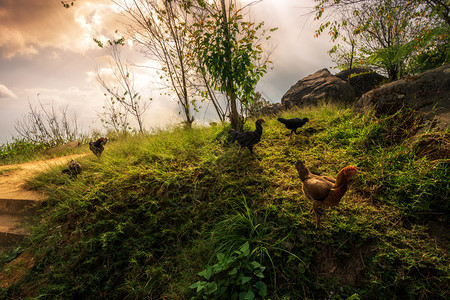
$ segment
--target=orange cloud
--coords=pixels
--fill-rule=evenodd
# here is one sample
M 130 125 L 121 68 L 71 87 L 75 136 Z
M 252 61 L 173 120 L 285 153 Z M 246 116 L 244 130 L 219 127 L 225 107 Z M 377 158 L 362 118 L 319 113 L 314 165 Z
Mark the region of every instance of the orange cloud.
M 11 58 L 17 55 L 21 55 L 31 57 L 39 52 L 41 48 L 50 47 L 82 53 L 96 46 L 92 38 L 112 32 L 118 27 L 111 2 L 107 0 L 91 0 L 77 1 L 73 7 L 66 9 L 61 5 L 60 1 L 38 0 L 17 0 L 13 1 L 0 1 L 0 57 Z

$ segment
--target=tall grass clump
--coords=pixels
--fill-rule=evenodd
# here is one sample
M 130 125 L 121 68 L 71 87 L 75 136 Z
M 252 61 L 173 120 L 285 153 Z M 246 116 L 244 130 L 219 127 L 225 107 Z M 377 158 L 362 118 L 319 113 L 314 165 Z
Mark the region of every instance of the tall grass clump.
M 13 141 L 4 143 L 5 144 L 0 145 L 0 165 L 12 164 L 14 163 L 32 160 L 39 157 L 39 153 L 49 147 L 45 144 L 40 143 L 38 144 L 31 143 L 24 139 L 14 139 Z
M 239 146 L 228 140 L 228 127 L 224 125 L 187 129 L 177 128 L 152 134 L 121 137 L 107 146 L 101 158 L 90 155 L 79 159 L 84 171 L 77 177 L 61 176 L 61 167 L 39 175 L 29 185 L 49 195 L 40 213 L 32 222 L 30 236 L 21 247 L 34 255 L 35 263 L 29 274 L 11 286 L 0 288 L 2 298 L 45 297 L 49 298 L 168 299 L 219 299 L 235 297 L 285 299 L 402 298 L 446 298 L 448 282 L 448 247 L 445 231 L 448 191 L 447 159 L 437 155 L 444 144 L 435 134 L 426 155 L 416 148 L 423 138 L 416 139 L 420 122 L 409 122 L 394 138 L 390 136 L 406 117 L 376 117 L 372 114 L 356 115 L 347 107 L 324 105 L 283 112 L 282 117 L 308 117 L 311 121 L 299 130 L 301 134 L 288 137 L 289 131 L 273 117 L 264 117 L 262 141 L 253 149 L 260 160 L 255 159 L 245 148 L 238 154 Z M 303 194 L 294 163 L 299 159 L 303 160 L 312 173 L 335 176 L 346 165 L 356 165 L 358 171 L 340 205 L 323 213 L 321 226 L 316 227 L 314 216 L 309 213 L 312 206 Z M 250 121 L 246 128 L 254 130 L 254 121 Z

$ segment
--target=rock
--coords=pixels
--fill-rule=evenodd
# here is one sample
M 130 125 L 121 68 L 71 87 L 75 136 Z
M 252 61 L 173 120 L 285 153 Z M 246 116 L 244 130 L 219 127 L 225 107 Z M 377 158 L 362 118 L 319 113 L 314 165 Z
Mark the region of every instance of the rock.
M 263 107 L 251 115 L 253 117 L 268 115 L 276 115 L 286 109 L 286 107 L 280 103 L 276 103 L 268 105 L 267 105 Z
M 403 107 L 407 107 L 412 108 L 422 113 L 425 120 L 434 121 L 443 129 L 448 128 L 450 121 L 450 63 L 443 66 L 429 71 L 416 76 L 411 76 L 386 84 L 363 95 L 354 107 L 354 112 L 366 112 L 374 108 L 376 115 L 393 114 Z
M 78 141 L 74 141 L 72 142 L 71 142 L 51 148 L 45 151 L 46 154 L 51 154 L 64 150 L 75 148 L 80 146 L 82 144 Z
M 287 91 L 281 99 L 281 103 L 286 107 L 288 103 L 299 106 L 302 105 L 317 104 L 321 102 L 342 102 L 346 103 L 355 101 L 355 91 L 347 82 L 333 75 L 325 68 L 300 80 Z
M 348 69 L 343 70 L 336 74 L 334 75 L 337 77 L 345 81 L 348 81 L 348 79 L 350 76 L 351 75 L 360 74 L 369 72 L 373 72 L 369 68 L 357 67 L 356 68 Z
M 369 91 L 379 86 L 383 81 L 388 80 L 384 76 L 380 75 L 372 70 L 367 68 L 354 68 L 350 70 L 344 70 L 336 74 L 335 76 L 347 82 L 354 88 L 355 92 L 357 98 L 360 98 L 364 94 Z

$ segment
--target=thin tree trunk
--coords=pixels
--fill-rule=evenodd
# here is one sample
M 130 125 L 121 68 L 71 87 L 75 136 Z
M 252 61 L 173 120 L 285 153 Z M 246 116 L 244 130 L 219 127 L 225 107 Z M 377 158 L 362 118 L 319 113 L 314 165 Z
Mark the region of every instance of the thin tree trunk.
M 239 121 L 239 117 L 237 108 L 236 103 L 237 98 L 233 87 L 233 80 L 231 72 L 225 76 L 226 83 L 225 81 L 230 98 L 229 97 L 230 105 L 230 120 L 232 128 L 238 131 L 242 131 L 242 125 Z M 223 23 L 223 27 L 225 38 L 225 50 L 226 56 L 225 54 L 226 59 L 225 64 L 228 66 L 225 68 L 231 71 L 232 68 L 231 61 L 230 39 L 229 35 L 227 14 L 225 0 L 221 0 Z

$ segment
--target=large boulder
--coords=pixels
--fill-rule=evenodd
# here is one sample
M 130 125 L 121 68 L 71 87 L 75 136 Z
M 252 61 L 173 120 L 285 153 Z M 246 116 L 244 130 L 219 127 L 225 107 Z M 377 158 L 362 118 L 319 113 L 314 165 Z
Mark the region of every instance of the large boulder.
M 348 80 L 351 75 L 353 76 L 359 74 L 371 72 L 373 71 L 369 69 L 362 67 L 357 67 L 350 69 L 346 69 L 339 72 L 340 73 L 335 74 L 335 76 L 345 81 L 349 81 Z
M 359 68 L 347 69 L 335 74 L 335 76 L 347 82 L 354 88 L 355 92 L 357 98 L 360 98 L 364 94 L 369 91 L 379 86 L 383 81 L 388 79 L 370 69 L 358 67 Z
M 265 115 L 269 116 L 273 115 L 277 115 L 286 109 L 287 108 L 280 103 L 275 103 L 273 104 L 269 104 L 265 106 L 264 106 L 255 112 L 251 114 L 252 117 L 265 116 Z
M 343 102 L 347 103 L 355 101 L 355 90 L 346 82 L 331 74 L 326 68 L 325 68 L 300 80 L 287 91 L 282 97 L 281 102 L 287 108 L 291 105 L 301 106 L 302 105 L 317 104 L 321 102 Z
M 433 120 L 437 122 L 441 128 L 448 128 L 450 121 L 450 63 L 436 69 L 430 70 L 416 76 L 410 76 L 382 86 L 363 95 L 353 108 L 357 112 L 365 112 L 374 109 L 377 115 L 392 114 L 396 112 L 403 107 L 409 107 L 421 112 L 426 120 Z

